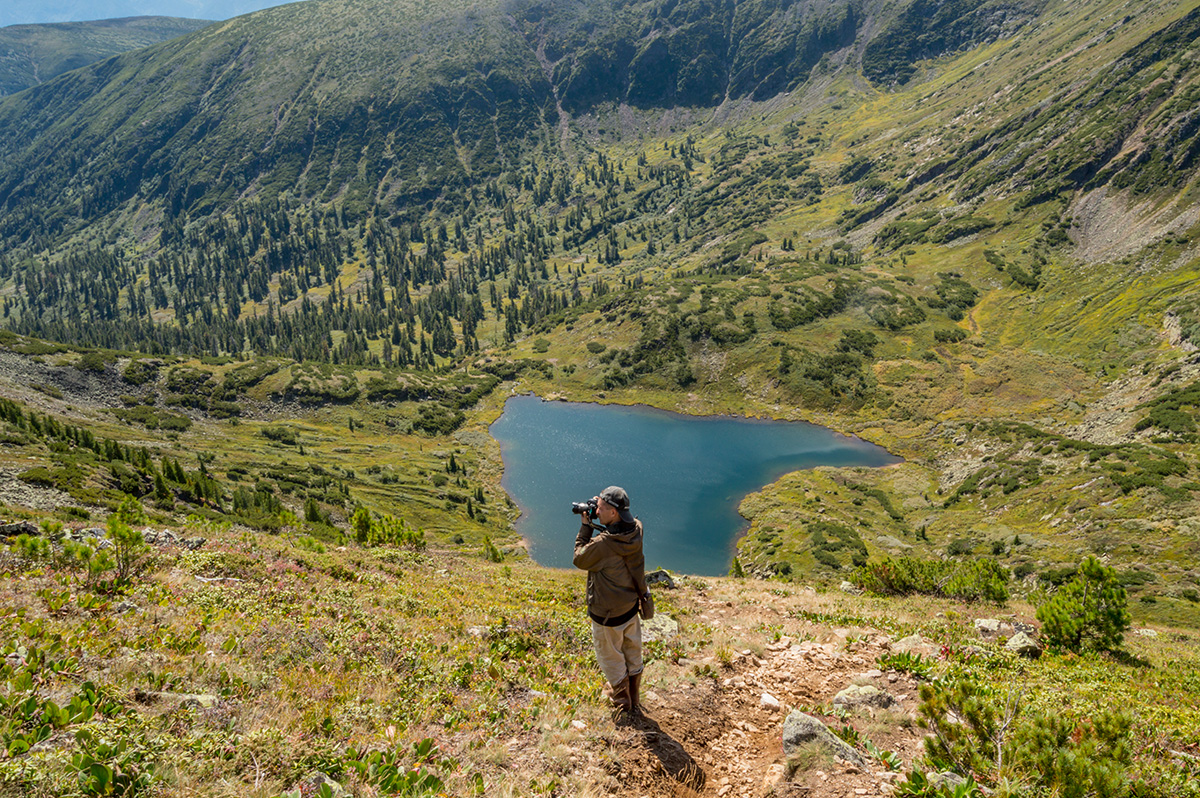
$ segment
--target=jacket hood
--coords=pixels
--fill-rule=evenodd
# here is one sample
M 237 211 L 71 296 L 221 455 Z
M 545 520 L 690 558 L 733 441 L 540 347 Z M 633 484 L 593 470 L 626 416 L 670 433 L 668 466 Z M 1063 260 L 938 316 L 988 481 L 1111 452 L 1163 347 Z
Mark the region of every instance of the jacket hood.
M 643 530 L 640 520 L 635 520 L 634 525 L 624 531 L 617 532 L 611 530 L 607 532 L 611 543 L 616 553 L 624 557 L 635 553 L 641 549 Z

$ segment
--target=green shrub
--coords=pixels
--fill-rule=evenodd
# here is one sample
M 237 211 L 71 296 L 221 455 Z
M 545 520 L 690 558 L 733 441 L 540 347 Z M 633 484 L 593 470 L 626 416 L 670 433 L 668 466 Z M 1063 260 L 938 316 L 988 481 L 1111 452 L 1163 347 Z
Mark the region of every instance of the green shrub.
M 440 404 L 428 402 L 420 406 L 417 416 L 413 421 L 413 429 L 431 435 L 447 435 L 453 432 L 465 422 L 465 414 L 459 410 L 452 410 Z
M 1122 643 L 1124 631 L 1130 626 L 1131 617 L 1127 607 L 1127 594 L 1114 569 L 1103 565 L 1093 557 L 1088 557 L 1080 566 L 1078 574 L 1037 610 L 1036 617 L 1042 624 L 1042 634 L 1048 644 L 1054 647 L 1077 652 L 1084 650 L 1103 651 L 1117 650 Z
M 973 545 L 969 540 L 963 539 L 955 539 L 948 545 L 946 550 L 948 555 L 953 556 L 961 556 L 970 555 L 973 550 Z
M 920 690 L 919 724 L 931 731 L 925 742 L 925 756 L 932 767 L 974 777 L 984 784 L 1021 783 L 1034 790 L 1017 794 L 1056 796 L 1060 798 L 1125 798 L 1130 786 L 1126 772 L 1133 760 L 1129 740 L 1132 719 L 1121 713 L 1104 711 L 1086 720 L 1077 720 L 1059 713 L 1032 712 L 1026 715 L 1015 694 L 996 694 L 989 688 L 969 680 L 923 684 Z M 899 784 L 896 795 L 919 795 L 923 793 L 901 790 Z
M 78 370 L 86 372 L 103 373 L 106 368 L 106 359 L 100 352 L 86 352 L 75 365 Z
M 940 343 L 956 343 L 964 340 L 968 337 L 968 333 L 964 329 L 957 328 L 934 330 L 934 340 Z
M 877 663 L 882 670 L 892 670 L 911 674 L 919 679 L 928 680 L 934 676 L 934 662 L 930 659 L 925 659 L 921 655 L 906 651 L 899 652 L 887 652 L 877 657 Z
M 962 599 L 967 601 L 984 600 L 1001 603 L 1008 599 L 1007 583 L 1011 577 L 1008 569 L 989 559 L 958 561 L 924 560 L 907 557 L 885 559 L 856 568 L 849 576 L 849 581 L 863 589 L 881 595 L 901 595 L 920 594 Z
M 276 442 L 294 446 L 298 444 L 298 438 L 296 432 L 288 427 L 280 426 L 273 426 L 269 427 L 265 427 L 261 430 L 261 434 L 268 439 Z
M 22 534 L 17 536 L 13 550 L 17 557 L 30 567 L 35 567 L 39 564 L 48 560 L 51 556 L 51 548 L 49 542 L 41 537 Z
M 126 367 L 122 373 L 123 380 L 134 385 L 143 385 L 153 380 L 157 377 L 157 366 L 149 364 L 142 360 L 133 359 Z
M 381 516 L 373 514 L 365 507 L 359 506 L 353 514 L 350 521 L 351 531 L 356 541 L 362 546 L 374 546 L 393 545 L 422 550 L 427 545 L 423 530 L 410 529 L 405 521 L 386 514 Z
M 142 532 L 132 525 L 137 524 L 144 524 L 147 519 L 141 504 L 133 496 L 125 496 L 117 510 L 107 518 L 108 538 L 112 541 L 115 564 L 116 578 L 119 583 L 126 583 L 135 576 L 145 571 L 149 564 L 150 547 L 144 540 Z

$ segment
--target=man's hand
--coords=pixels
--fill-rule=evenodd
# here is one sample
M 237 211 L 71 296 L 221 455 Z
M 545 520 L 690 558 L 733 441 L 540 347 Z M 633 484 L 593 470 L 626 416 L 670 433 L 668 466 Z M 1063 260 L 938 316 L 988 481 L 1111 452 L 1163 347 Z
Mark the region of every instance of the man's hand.
M 583 522 L 590 525 L 593 520 L 592 516 L 589 512 L 585 510 L 581 514 Z M 595 495 L 591 501 L 594 504 L 599 502 L 599 497 Z

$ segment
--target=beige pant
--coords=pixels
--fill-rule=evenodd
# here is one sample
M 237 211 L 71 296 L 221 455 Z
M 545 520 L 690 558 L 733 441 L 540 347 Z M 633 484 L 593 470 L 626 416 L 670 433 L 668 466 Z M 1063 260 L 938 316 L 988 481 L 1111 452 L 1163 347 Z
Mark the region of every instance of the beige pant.
M 607 627 L 592 621 L 592 635 L 598 663 L 607 681 L 614 687 L 629 676 L 639 674 L 643 671 L 642 640 L 639 615 L 635 614 L 633 618 L 620 626 Z

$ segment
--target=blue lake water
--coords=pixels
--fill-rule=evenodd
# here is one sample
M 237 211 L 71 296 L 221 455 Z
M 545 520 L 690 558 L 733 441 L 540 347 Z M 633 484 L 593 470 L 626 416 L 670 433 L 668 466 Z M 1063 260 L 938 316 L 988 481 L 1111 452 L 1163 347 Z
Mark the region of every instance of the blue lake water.
M 530 395 L 509 398 L 503 414 L 489 429 L 501 446 L 504 465 L 503 486 L 523 511 L 515 527 L 529 543 L 534 560 L 550 567 L 570 567 L 579 518 L 570 512 L 571 502 L 588 500 L 609 484 L 621 485 L 629 492 L 632 510 L 645 526 L 644 550 L 648 569 L 663 567 L 676 572 L 703 575 L 727 574 L 738 538 L 747 525 L 736 509 L 744 497 L 791 471 L 819 466 L 885 466 L 902 461 L 879 446 L 811 424 L 727 417 L 693 417 L 650 408 L 546 401 Z

